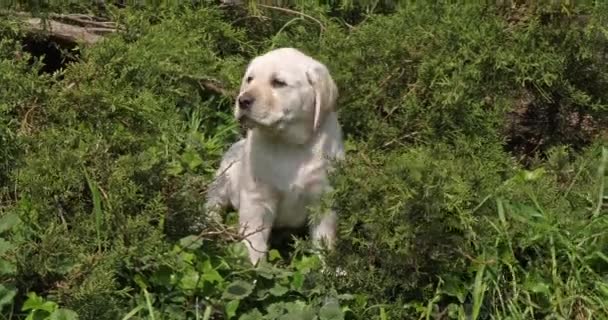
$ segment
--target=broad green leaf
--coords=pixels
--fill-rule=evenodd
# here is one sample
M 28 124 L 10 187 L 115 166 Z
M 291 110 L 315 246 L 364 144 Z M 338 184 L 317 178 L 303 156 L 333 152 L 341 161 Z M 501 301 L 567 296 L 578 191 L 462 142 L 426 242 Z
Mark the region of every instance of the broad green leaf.
M 172 282 L 171 281 L 174 276 L 173 271 L 170 267 L 165 266 L 161 266 L 160 268 L 153 273 L 149 280 L 153 283 L 165 286 L 169 286 Z
M 225 307 L 225 311 L 227 318 L 228 319 L 232 319 L 236 314 L 236 310 L 237 310 L 240 303 L 240 300 L 232 300 L 227 303 Z
M 56 310 L 52 313 L 48 319 L 51 320 L 74 320 L 78 319 L 78 317 L 77 313 L 69 309 L 61 308 Z
M 10 304 L 13 300 L 17 292 L 18 291 L 14 289 L 10 289 L 1 284 L 0 285 L 0 311 L 4 305 Z
M 608 284 L 605 283 L 600 281 L 596 281 L 595 284 L 596 289 L 601 293 L 603 294 L 606 299 L 608 299 Z
M 338 303 L 334 301 L 330 302 L 329 302 L 322 307 L 321 308 L 319 312 L 319 316 L 321 320 L 343 320 L 344 318 L 344 314 L 340 307 Z
M 268 318 L 273 319 L 275 319 L 284 314 L 285 307 L 284 309 L 284 303 L 278 302 L 280 303 L 274 303 L 269 305 L 266 309 Z
M 19 218 L 17 214 L 13 213 L 9 213 L 0 217 L 0 233 L 2 233 L 8 230 L 14 226 L 19 222 Z
M 0 238 L 0 255 L 1 255 L 15 248 L 15 245 L 8 241 L 3 238 Z
M 191 235 L 184 237 L 179 240 L 179 243 L 181 247 L 186 249 L 195 250 L 201 247 L 203 243 L 203 241 L 201 237 L 194 235 Z
M 57 304 L 52 301 L 47 301 L 43 298 L 39 296 L 34 292 L 31 292 L 27 294 L 28 299 L 24 303 L 21 309 L 22 311 L 33 310 L 41 310 L 46 311 L 50 313 L 54 312 L 57 308 Z
M 268 261 L 272 262 L 276 260 L 281 260 L 282 258 L 278 250 L 274 249 L 273 249 L 269 251 L 268 256 Z
M 385 308 L 384 307 L 380 307 L 380 320 L 388 320 L 388 318 L 386 314 Z
M 8 261 L 3 259 L 0 259 L 0 275 L 14 275 L 16 272 L 16 266 Z
M 178 162 L 176 161 L 172 161 L 168 163 L 166 171 L 168 175 L 177 176 L 178 176 L 183 172 L 183 168 L 181 164 Z
M 308 273 L 311 270 L 317 270 L 321 265 L 320 259 L 317 255 L 313 255 L 311 256 L 304 256 L 299 260 L 293 260 L 292 264 L 296 269 L 304 274 Z
M 253 290 L 253 285 L 247 282 L 240 280 L 236 280 L 227 286 L 222 296 L 223 299 L 242 299 L 248 296 Z
M 182 161 L 187 165 L 190 170 L 194 170 L 203 163 L 203 161 L 200 156 L 201 155 L 197 154 L 195 150 L 187 150 L 182 156 Z
M 527 276 L 523 286 L 526 289 L 535 293 L 543 293 L 547 294 L 550 293 L 550 286 L 546 283 L 542 277 L 537 274 L 533 273 L 532 273 Z
M 275 296 L 281 296 L 288 292 L 288 288 L 277 283 L 274 287 L 269 290 L 270 293 Z
M 191 269 L 190 269 L 185 272 L 185 273 L 180 280 L 179 285 L 181 289 L 186 290 L 192 290 L 196 288 L 199 283 L 200 277 L 199 273 Z
M 446 277 L 443 287 L 441 288 L 442 292 L 450 296 L 457 298 L 460 303 L 464 303 L 465 297 L 467 295 L 467 291 L 464 283 L 459 279 L 455 277 Z
M 287 313 L 277 318 L 283 320 L 311 320 L 315 319 L 315 313 L 311 307 L 307 306 L 305 302 L 301 301 L 296 301 L 294 302 L 284 303 L 284 307 Z
M 224 279 L 217 270 L 213 268 L 210 261 L 206 259 L 203 263 L 202 271 L 203 273 L 201 277 L 202 280 L 213 283 L 220 283 L 224 282 Z
M 256 320 L 263 319 L 264 317 L 261 312 L 257 309 L 253 309 L 247 313 L 240 316 L 239 319 L 240 320 Z
M 293 276 L 291 282 L 292 289 L 297 290 L 301 289 L 303 287 L 304 281 L 304 275 L 300 272 L 298 271 L 293 274 Z

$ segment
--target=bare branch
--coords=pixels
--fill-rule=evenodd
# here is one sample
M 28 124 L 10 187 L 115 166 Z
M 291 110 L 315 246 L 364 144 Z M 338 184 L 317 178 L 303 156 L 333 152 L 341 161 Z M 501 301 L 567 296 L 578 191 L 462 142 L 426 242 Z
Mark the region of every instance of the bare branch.
M 104 35 L 118 31 L 117 23 L 110 21 L 101 21 L 95 17 L 79 14 L 57 14 L 51 13 L 45 19 L 35 17 L 28 13 L 24 12 L 11 11 L 1 10 L 0 14 L 16 17 L 25 23 L 27 31 L 36 33 L 40 33 L 69 42 L 84 43 L 89 45 L 100 41 Z
M 83 43 L 88 44 L 94 44 L 104 37 L 89 30 L 90 28 L 71 25 L 48 19 L 46 24 L 43 23 L 42 19 L 38 18 L 29 18 L 24 21 L 25 23 L 26 21 L 29 31 L 45 33 L 49 35 L 66 41 Z M 99 29 L 93 31 L 99 32 Z

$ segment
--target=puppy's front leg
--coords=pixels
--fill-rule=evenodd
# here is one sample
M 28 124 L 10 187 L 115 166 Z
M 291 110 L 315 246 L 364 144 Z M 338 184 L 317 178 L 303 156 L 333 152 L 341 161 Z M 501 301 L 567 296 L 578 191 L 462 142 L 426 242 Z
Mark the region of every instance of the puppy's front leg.
M 276 204 L 272 204 L 264 201 L 257 201 L 243 196 L 239 212 L 239 218 L 240 232 L 244 237 L 243 241 L 247 248 L 249 253 L 250 260 L 255 266 L 259 260 L 264 258 L 268 250 L 268 242 L 275 214 L 275 210 Z
M 328 210 L 322 217 L 311 226 L 311 237 L 315 245 L 319 248 L 324 244 L 329 249 L 333 249 L 335 242 L 336 237 L 337 219 L 337 214 L 332 210 Z

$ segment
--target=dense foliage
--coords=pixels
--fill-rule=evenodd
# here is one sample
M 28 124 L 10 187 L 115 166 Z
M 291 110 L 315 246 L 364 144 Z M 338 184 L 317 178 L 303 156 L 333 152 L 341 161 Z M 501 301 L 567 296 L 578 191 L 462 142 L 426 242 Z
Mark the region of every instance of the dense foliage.
M 410 4 L 406 6 L 338 4 L 322 5 L 304 4 L 288 8 L 259 5 L 235 7 L 194 3 L 145 7 L 58 6 L 26 8 L 31 11 L 84 12 L 91 10 L 119 22 L 122 30 L 91 47 L 78 48 L 77 60 L 52 73 L 43 72 L 44 58 L 31 55 L 23 44 L 29 36 L 18 15 L 0 15 L 0 319 L 359 319 L 526 319 L 535 318 L 608 319 L 608 212 L 606 208 L 608 79 L 608 5 L 525 6 Z M 339 113 L 347 139 L 347 159 L 332 177 L 336 191 L 329 195 L 340 215 L 338 248 L 320 260 L 304 236 L 274 249 L 267 262 L 253 269 L 234 233 L 234 212 L 220 225 L 205 221 L 204 192 L 223 152 L 240 136 L 231 114 L 233 96 L 249 58 L 280 46 L 297 47 L 327 64 L 340 88 Z

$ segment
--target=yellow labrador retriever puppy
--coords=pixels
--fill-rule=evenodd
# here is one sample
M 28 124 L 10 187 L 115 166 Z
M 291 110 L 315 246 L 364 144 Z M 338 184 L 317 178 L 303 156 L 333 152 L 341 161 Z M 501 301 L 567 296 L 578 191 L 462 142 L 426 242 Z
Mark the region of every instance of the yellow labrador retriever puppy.
M 248 128 L 246 137 L 233 145 L 224 156 L 208 195 L 206 206 L 209 213 L 215 214 L 229 206 L 239 211 L 240 232 L 245 235 L 244 242 L 248 249 L 251 262 L 255 264 L 267 254 L 271 227 L 302 227 L 309 222 L 312 240 L 318 245 L 323 244 L 332 249 L 336 236 L 336 213 L 332 210 L 325 212 L 320 219 L 310 219 L 306 208 L 319 202 L 321 195 L 331 190 L 327 175 L 333 160 L 341 160 L 344 156 L 342 133 L 335 110 L 338 90 L 326 66 L 316 60 L 293 48 L 280 48 L 257 57 L 251 61 L 245 73 L 235 107 L 235 117 Z

